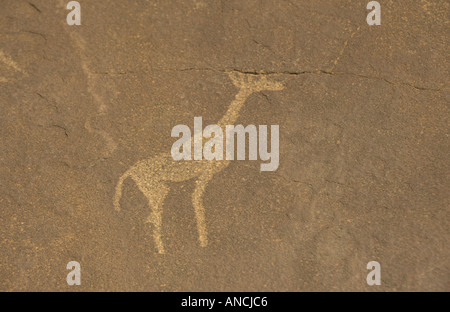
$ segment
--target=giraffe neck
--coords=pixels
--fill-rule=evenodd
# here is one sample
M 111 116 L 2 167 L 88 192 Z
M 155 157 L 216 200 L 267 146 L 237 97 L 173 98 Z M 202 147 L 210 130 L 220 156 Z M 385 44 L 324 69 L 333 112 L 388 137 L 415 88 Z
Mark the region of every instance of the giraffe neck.
M 226 126 L 226 125 L 230 125 L 234 124 L 237 119 L 238 119 L 240 110 L 241 110 L 247 99 L 253 92 L 248 89 L 241 89 L 238 93 L 235 98 L 230 105 L 226 113 L 218 123 L 218 126 L 222 128 Z

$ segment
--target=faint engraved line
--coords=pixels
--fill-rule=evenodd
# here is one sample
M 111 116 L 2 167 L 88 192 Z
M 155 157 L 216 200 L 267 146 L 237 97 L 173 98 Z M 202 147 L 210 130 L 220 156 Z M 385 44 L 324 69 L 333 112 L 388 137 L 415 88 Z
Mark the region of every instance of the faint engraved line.
M 2 51 L 4 50 L 0 50 L 0 61 L 1 61 L 8 66 L 21 73 L 26 74 L 25 71 L 23 71 L 13 59 L 5 55 L 6 54 Z
M 349 43 L 360 30 L 362 26 L 358 26 L 356 30 L 351 34 L 350 38 L 345 41 L 344 44 L 344 45 L 339 54 L 333 63 L 333 64 L 329 70 L 327 71 L 332 72 L 337 65 L 344 53 Z
M 107 107 L 104 102 L 103 99 L 95 90 L 93 83 L 95 83 L 95 77 L 89 67 L 88 62 L 85 57 L 84 54 L 86 50 L 86 43 L 84 39 L 74 30 L 69 31 L 64 27 L 78 48 L 80 53 L 80 57 L 82 64 L 82 69 L 87 79 L 87 90 L 97 104 L 98 105 L 97 114 L 102 115 L 106 114 L 107 110 Z M 106 159 L 117 149 L 117 145 L 112 137 L 106 131 L 102 130 L 98 130 L 91 127 L 89 120 L 91 117 L 86 120 L 85 124 L 85 128 L 91 133 L 95 133 L 101 136 L 105 140 L 106 144 L 106 150 L 102 158 L 102 159 Z M 66 6 L 65 0 L 59 0 L 60 5 L 65 8 Z

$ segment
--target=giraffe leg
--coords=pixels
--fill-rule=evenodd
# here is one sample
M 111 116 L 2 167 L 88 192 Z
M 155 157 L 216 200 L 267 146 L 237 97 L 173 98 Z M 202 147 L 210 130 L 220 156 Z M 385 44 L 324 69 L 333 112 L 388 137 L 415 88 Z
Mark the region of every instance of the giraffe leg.
M 146 223 L 151 223 L 153 226 L 153 235 L 155 244 L 157 249 L 160 254 L 164 254 L 164 247 L 161 236 L 162 214 L 162 210 L 164 201 L 170 189 L 169 187 L 163 184 L 160 184 L 150 190 L 151 189 L 145 190 L 148 192 L 143 192 L 147 198 L 149 202 L 150 207 L 152 208 L 152 212 L 147 219 Z
M 206 187 L 212 178 L 212 175 L 208 173 L 200 176 L 196 183 L 192 199 L 196 217 L 198 233 L 199 237 L 200 244 L 202 247 L 206 247 L 208 243 L 207 238 L 207 232 L 205 218 L 205 211 L 203 203 L 203 195 L 205 191 Z

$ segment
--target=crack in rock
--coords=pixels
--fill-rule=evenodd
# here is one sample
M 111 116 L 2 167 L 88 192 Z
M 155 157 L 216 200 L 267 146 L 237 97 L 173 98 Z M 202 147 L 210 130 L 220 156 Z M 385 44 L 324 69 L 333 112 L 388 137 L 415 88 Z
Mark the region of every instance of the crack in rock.
M 350 72 L 337 72 L 329 70 L 323 70 L 293 71 L 270 71 L 247 69 L 221 69 L 205 68 L 201 68 L 189 67 L 191 68 L 173 69 L 164 69 L 167 71 L 183 72 L 190 71 L 208 71 L 222 73 L 239 72 L 237 73 L 252 75 L 263 75 L 267 76 L 286 75 L 296 76 L 305 75 L 331 75 L 335 76 L 344 75 L 350 75 L 366 79 L 380 80 L 392 85 L 401 85 L 411 87 L 423 91 L 430 91 L 439 92 L 444 90 L 437 88 L 429 88 L 421 86 L 416 85 L 408 82 L 397 82 L 389 80 L 383 77 L 371 76 Z
M 42 11 L 34 4 L 30 2 L 27 2 L 33 9 L 39 13 L 42 13 Z

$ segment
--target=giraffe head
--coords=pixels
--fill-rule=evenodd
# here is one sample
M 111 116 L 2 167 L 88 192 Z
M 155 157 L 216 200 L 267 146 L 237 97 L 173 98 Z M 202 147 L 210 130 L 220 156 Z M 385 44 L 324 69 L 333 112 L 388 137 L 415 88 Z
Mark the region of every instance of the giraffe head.
M 286 87 L 282 83 L 266 78 L 269 76 L 266 74 L 253 74 L 249 73 L 249 74 L 232 71 L 234 72 L 229 72 L 229 76 L 235 86 L 240 89 L 248 89 L 249 91 L 256 92 L 267 90 L 268 91 L 279 91 L 284 89 Z

